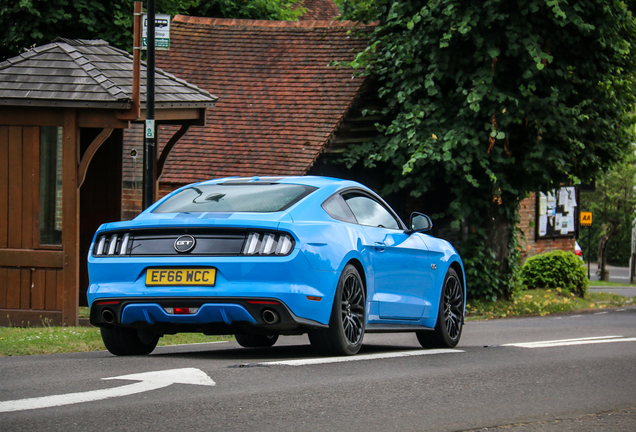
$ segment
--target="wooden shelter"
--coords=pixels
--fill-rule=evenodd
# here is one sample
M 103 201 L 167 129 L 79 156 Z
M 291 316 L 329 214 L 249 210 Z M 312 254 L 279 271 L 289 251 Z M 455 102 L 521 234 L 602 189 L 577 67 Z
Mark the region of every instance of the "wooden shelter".
M 141 101 L 133 99 L 133 57 L 101 40 L 71 40 L 59 39 L 50 44 L 35 48 L 16 57 L 0 63 L 0 325 L 77 325 L 78 304 L 87 287 L 86 258 L 93 234 L 100 223 L 121 220 L 123 131 L 133 122 L 145 121 L 145 90 L 141 87 Z M 156 123 L 180 126 L 158 159 L 162 161 L 190 125 L 205 125 L 205 110 L 215 105 L 216 97 L 165 72 L 156 70 Z M 145 83 L 145 66 L 141 65 L 141 81 Z

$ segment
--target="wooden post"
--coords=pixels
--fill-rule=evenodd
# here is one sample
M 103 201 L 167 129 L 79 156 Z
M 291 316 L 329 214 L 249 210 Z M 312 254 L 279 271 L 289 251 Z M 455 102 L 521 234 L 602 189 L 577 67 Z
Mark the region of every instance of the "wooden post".
M 78 183 L 79 147 L 79 136 L 78 115 L 76 109 L 66 109 L 64 113 L 63 130 L 63 175 L 62 188 L 63 202 L 62 219 L 63 273 L 62 318 L 63 324 L 69 326 L 77 326 L 78 322 L 79 287 L 79 190 Z

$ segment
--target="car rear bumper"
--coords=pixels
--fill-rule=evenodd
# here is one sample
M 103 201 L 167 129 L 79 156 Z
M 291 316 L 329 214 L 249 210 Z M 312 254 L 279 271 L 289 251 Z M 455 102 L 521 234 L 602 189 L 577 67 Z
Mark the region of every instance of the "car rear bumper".
M 253 298 L 205 298 L 201 297 L 143 298 L 126 297 L 122 298 L 105 298 L 97 300 L 91 306 L 90 323 L 97 326 L 121 326 L 151 330 L 156 333 L 169 334 L 184 332 L 198 332 L 206 334 L 232 334 L 247 331 L 254 334 L 260 331 L 264 333 L 273 332 L 295 334 L 303 333 L 308 328 L 326 327 L 325 325 L 315 321 L 298 317 L 283 303 L 275 299 Z

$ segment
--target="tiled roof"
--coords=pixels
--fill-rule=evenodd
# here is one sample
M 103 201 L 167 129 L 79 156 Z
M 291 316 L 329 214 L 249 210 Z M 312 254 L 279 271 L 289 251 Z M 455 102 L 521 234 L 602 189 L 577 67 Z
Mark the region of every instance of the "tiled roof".
M 103 40 L 76 40 L 58 39 L 52 43 L 34 48 L 20 55 L 0 63 L 0 104 L 13 105 L 114 108 L 119 109 L 129 109 L 132 98 L 132 56 L 126 52 L 113 47 Z M 208 92 L 160 70 L 156 70 L 156 107 L 187 103 L 189 107 L 211 107 L 217 98 Z M 142 107 L 145 103 L 146 66 L 142 61 L 141 74 L 141 95 Z
M 298 175 L 306 173 L 323 149 L 354 100 L 363 82 L 362 78 L 353 75 L 350 69 L 331 66 L 330 62 L 348 60 L 365 47 L 365 42 L 349 33 L 356 24 L 349 22 L 325 21 L 263 21 L 222 19 L 176 16 L 171 24 L 171 51 L 158 52 L 157 64 L 170 72 L 220 97 L 215 109 L 207 112 L 207 127 L 189 131 L 177 144 L 168 158 L 161 181 L 171 183 L 184 183 L 222 176 L 282 175 Z
M 301 5 L 307 10 L 303 15 L 299 17 L 299 20 L 331 20 L 339 16 L 340 12 L 335 4 L 330 0 L 304 0 Z

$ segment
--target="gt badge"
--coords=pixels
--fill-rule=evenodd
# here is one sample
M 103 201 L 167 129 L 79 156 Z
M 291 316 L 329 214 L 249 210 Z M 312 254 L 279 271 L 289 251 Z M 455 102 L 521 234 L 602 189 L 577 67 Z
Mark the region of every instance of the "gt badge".
M 195 238 L 189 235 L 184 235 L 179 237 L 175 240 L 174 247 L 175 250 L 180 253 L 185 253 L 191 251 L 194 247 L 196 243 Z

